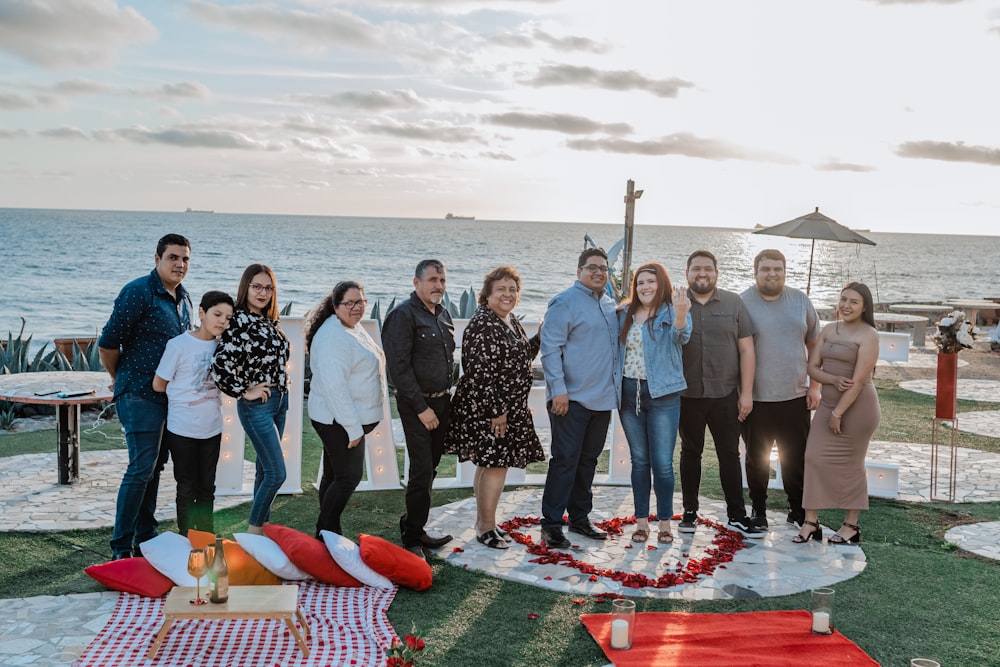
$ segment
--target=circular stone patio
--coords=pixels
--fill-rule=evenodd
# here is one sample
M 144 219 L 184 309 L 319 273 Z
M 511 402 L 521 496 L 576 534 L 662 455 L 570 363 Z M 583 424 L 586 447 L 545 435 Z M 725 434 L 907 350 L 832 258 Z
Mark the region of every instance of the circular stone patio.
M 515 542 L 506 550 L 491 549 L 477 542 L 473 525 L 476 514 L 474 497 L 432 509 L 427 532 L 451 534 L 456 538 L 437 553 L 445 562 L 499 578 L 578 595 L 609 593 L 638 597 L 705 600 L 783 596 L 838 583 L 858 575 L 866 566 L 866 556 L 859 546 L 834 546 L 812 541 L 801 545 L 790 542 L 798 529 L 786 523 L 784 513 L 768 512 L 770 527 L 763 539 L 744 539 L 745 548 L 736 552 L 733 561 L 695 582 L 664 589 L 627 587 L 609 578 L 599 577 L 595 580 L 576 569 L 556 564 L 536 564 L 523 546 Z M 655 529 L 646 544 L 631 543 L 632 526 L 625 526 L 625 534 L 602 542 L 566 532 L 574 547 L 570 551 L 575 558 L 606 569 L 640 573 L 654 580 L 692 559 L 701 558 L 715 536 L 715 529 L 699 524 L 694 534 L 680 534 L 673 523 L 674 543 L 657 544 Z M 634 512 L 630 487 L 594 487 L 594 510 L 590 517 L 593 522 L 632 516 Z M 498 510 L 498 518 L 540 517 L 542 488 L 504 492 Z M 701 498 L 700 517 L 726 523 L 725 502 Z M 539 527 L 524 530 L 535 542 L 539 541 Z M 674 508 L 681 507 L 678 494 Z M 834 531 L 824 527 L 825 535 Z

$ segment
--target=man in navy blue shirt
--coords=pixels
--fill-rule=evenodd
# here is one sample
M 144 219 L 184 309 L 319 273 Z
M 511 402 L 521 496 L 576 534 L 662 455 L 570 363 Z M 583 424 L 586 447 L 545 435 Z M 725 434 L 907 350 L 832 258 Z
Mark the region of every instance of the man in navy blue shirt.
M 608 256 L 603 249 L 593 248 L 582 251 L 578 260 L 577 281 L 550 301 L 540 333 L 542 365 L 546 381 L 546 396 L 551 429 L 551 453 L 542 500 L 542 537 L 549 547 L 566 548 L 571 544 L 562 531 L 563 513 L 568 513 L 570 531 L 594 539 L 605 540 L 606 534 L 593 526 L 589 519 L 593 497 L 591 488 L 599 455 L 603 450 L 610 421 L 611 410 L 619 407 L 621 386 L 620 370 L 617 361 L 619 326 L 615 302 L 604 292 L 609 276 Z
M 191 328 L 192 305 L 188 292 L 181 284 L 188 270 L 190 259 L 190 241 L 181 235 L 169 234 L 159 240 L 154 258 L 156 266 L 151 273 L 128 283 L 116 298 L 113 311 L 98 342 L 100 359 L 112 378 L 116 410 L 125 432 L 129 461 L 119 489 L 114 530 L 110 544 L 113 560 L 138 555 L 138 545 L 156 535 L 158 525 L 154 515 L 160 474 L 165 458 L 160 456 L 160 441 L 167 410 L 166 395 L 152 390 L 152 379 L 168 340 Z

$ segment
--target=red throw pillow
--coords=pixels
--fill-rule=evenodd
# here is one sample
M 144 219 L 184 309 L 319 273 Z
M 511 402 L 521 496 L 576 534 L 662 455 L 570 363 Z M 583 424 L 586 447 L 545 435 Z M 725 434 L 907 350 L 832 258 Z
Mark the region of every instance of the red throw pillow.
M 265 568 L 236 542 L 228 539 L 223 539 L 223 548 L 230 574 L 230 585 L 280 585 L 281 582 L 278 577 Z M 203 531 L 189 530 L 187 536 L 193 548 L 202 549 L 215 543 L 215 534 Z
M 154 568 L 144 557 L 123 559 L 90 566 L 84 569 L 86 574 L 110 589 L 150 597 L 160 597 L 167 594 L 174 586 L 173 582 Z
M 319 580 L 333 585 L 347 587 L 361 587 L 361 583 L 342 569 L 333 559 L 324 543 L 314 537 L 297 530 L 284 526 L 269 524 L 264 527 L 265 535 L 276 543 L 294 565 Z
M 380 537 L 361 533 L 359 537 L 359 545 L 362 561 L 373 570 L 384 576 L 394 583 L 419 591 L 427 590 L 432 584 L 432 572 L 430 566 L 425 560 L 401 547 Z

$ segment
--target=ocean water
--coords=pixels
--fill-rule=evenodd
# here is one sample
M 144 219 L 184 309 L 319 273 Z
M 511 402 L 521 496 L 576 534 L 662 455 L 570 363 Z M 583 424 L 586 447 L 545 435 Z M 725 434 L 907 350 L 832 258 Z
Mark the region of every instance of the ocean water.
M 370 303 L 407 297 L 412 288 L 413 267 L 422 258 L 437 257 L 447 266 L 450 297 L 457 299 L 463 290 L 481 288 L 482 276 L 498 264 L 513 264 L 522 274 L 522 298 L 517 314 L 530 319 L 542 317 L 548 299 L 574 281 L 576 262 L 586 234 L 607 249 L 623 236 L 623 225 L 516 221 L 451 221 L 426 219 L 19 209 L 0 209 L 0 234 L 4 248 L 0 262 L 0 335 L 20 330 L 22 316 L 26 321 L 25 331 L 40 343 L 67 334 L 93 334 L 104 325 L 117 293 L 126 282 L 153 269 L 156 239 L 168 232 L 184 234 L 192 243 L 192 264 L 185 283 L 196 301 L 205 290 L 223 289 L 234 295 L 242 269 L 251 262 L 265 262 L 276 271 L 280 304 L 292 303 L 292 315 L 303 315 L 341 279 L 362 281 Z M 858 279 L 870 285 L 880 302 L 932 302 L 955 298 L 1000 297 L 1000 237 L 869 233 L 876 247 L 820 241 L 815 244 L 811 296 L 817 308 L 832 307 L 844 282 Z M 684 282 L 685 259 L 694 249 L 707 248 L 719 258 L 720 286 L 740 292 L 752 283 L 752 259 L 761 248 L 776 247 L 788 256 L 788 285 L 806 289 L 810 241 L 751 234 L 750 230 L 638 224 L 634 231 L 633 268 L 646 261 L 662 261 L 674 281 Z

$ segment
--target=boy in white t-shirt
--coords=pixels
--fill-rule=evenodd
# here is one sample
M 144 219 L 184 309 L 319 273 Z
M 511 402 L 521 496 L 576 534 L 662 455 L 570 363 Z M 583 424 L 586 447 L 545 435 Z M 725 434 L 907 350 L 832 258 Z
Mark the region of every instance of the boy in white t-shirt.
M 153 390 L 167 393 L 168 405 L 166 426 L 161 446 L 168 449 L 173 460 L 177 491 L 176 499 L 178 531 L 185 536 L 190 528 L 214 533 L 213 514 L 216 470 L 221 446 L 222 420 L 220 398 L 210 370 L 219 337 L 229 324 L 234 312 L 234 300 L 224 291 L 208 291 L 202 298 L 199 308 L 200 327 L 195 330 L 186 332 L 168 341 L 153 380 Z

